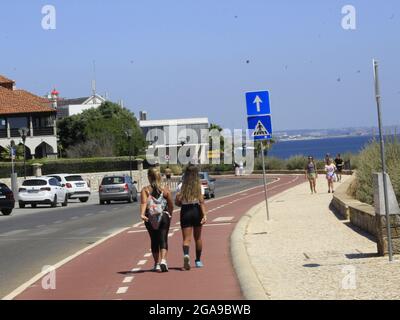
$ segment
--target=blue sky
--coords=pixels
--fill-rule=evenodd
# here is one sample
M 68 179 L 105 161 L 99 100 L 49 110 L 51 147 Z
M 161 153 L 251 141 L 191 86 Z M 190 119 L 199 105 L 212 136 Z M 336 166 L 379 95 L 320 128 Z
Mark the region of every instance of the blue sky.
M 17 86 L 42 95 L 55 86 L 65 98 L 89 95 L 91 91 L 92 65 L 95 59 L 97 68 L 97 85 L 99 93 L 108 92 L 112 101 L 123 99 L 126 106 L 137 114 L 139 110 L 147 110 L 151 119 L 208 116 L 211 121 L 228 128 L 241 128 L 246 126 L 245 109 L 245 91 L 270 89 L 274 130 L 309 128 L 334 128 L 354 126 L 372 126 L 376 124 L 376 112 L 373 91 L 372 58 L 379 59 L 385 125 L 400 125 L 400 2 L 396 0 L 375 1 L 355 0 L 340 1 L 248 0 L 167 0 L 99 1 L 91 0 L 1 1 L 0 12 L 0 73 L 17 81 Z M 46 31 L 41 28 L 42 5 L 53 4 L 57 11 L 57 29 Z M 352 4 L 357 10 L 357 29 L 348 31 L 341 28 L 342 6 Z

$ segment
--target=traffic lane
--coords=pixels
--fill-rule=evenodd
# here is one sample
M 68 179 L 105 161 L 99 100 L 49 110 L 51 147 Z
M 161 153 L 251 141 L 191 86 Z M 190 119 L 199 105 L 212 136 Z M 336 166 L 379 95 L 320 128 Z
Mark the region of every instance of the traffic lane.
M 31 229 L 19 229 L 6 233 L 0 234 L 0 295 L 4 296 L 42 270 L 43 266 L 52 265 L 84 248 L 93 243 L 123 228 L 140 221 L 138 213 L 138 204 L 133 204 L 129 205 L 110 205 L 107 210 L 102 210 L 96 213 L 87 214 L 77 219 L 72 219 L 73 217 L 61 223 L 54 223 Z
M 140 222 L 139 208 L 138 204 L 114 203 L 110 205 L 78 205 L 77 207 L 55 208 L 39 214 L 21 216 L 21 219 L 0 223 L 0 263 L 0 294 L 3 296 L 41 271 L 43 266 L 52 265 L 98 240 L 111 234 L 117 230 L 131 225 Z M 217 195 L 222 196 L 259 185 L 260 181 L 240 179 L 234 181 L 217 180 Z
M 140 224 L 91 249 L 63 266 L 57 269 L 57 290 L 42 290 L 39 281 L 18 297 L 18 299 L 168 299 L 241 299 L 240 289 L 230 261 L 229 246 L 229 238 L 235 224 L 247 210 L 263 199 L 264 193 L 262 186 L 258 186 L 249 192 L 242 192 L 223 199 L 211 200 L 207 206 L 209 210 L 209 221 L 203 230 L 205 247 L 204 256 L 206 267 L 202 269 L 195 269 L 191 272 L 180 272 L 182 264 L 181 245 L 181 235 L 178 223 L 179 214 L 174 214 L 171 229 L 169 260 L 171 273 L 160 275 L 148 272 L 152 266 L 148 235 L 144 226 Z M 282 177 L 269 188 L 269 196 L 286 189 L 302 179 L 295 177 Z M 225 218 L 230 218 L 226 224 L 216 218 Z M 143 269 L 134 271 L 138 267 Z

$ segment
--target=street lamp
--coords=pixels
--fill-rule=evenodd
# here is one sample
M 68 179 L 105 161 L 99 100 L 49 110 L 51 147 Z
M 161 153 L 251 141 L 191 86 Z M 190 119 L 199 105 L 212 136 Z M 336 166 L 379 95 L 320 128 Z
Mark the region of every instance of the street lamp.
M 26 138 L 29 132 L 29 129 L 25 127 L 23 127 L 18 130 L 23 142 L 24 162 L 24 179 L 26 179 L 26 146 L 25 141 L 26 143 Z
M 133 130 L 130 128 L 129 128 L 125 130 L 125 133 L 128 138 L 129 150 L 129 162 L 130 176 L 132 180 L 132 154 L 131 139 L 133 134 Z

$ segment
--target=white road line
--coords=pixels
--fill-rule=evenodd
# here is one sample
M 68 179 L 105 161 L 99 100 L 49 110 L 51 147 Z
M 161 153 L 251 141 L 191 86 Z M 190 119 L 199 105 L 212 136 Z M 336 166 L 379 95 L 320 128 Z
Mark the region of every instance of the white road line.
M 145 265 L 147 262 L 147 260 L 141 260 L 136 264 L 139 265 Z
M 26 231 L 30 231 L 27 229 L 20 229 L 16 230 L 4 233 L 0 235 L 1 236 L 11 236 L 22 233 Z
M 180 225 L 180 222 L 177 222 L 176 225 Z
M 69 219 L 74 220 L 79 219 L 79 217 L 78 216 L 74 216 Z
M 131 283 L 133 281 L 134 277 L 135 276 L 128 276 L 130 277 L 125 277 L 123 281 L 123 283 Z
M 90 214 L 85 214 L 85 217 L 93 216 L 95 214 L 92 213 L 88 213 Z
M 39 225 L 34 228 L 41 228 L 47 226 L 45 225 Z
M 205 227 L 214 226 L 225 226 L 233 224 L 231 223 L 214 223 L 212 224 L 204 224 Z
M 148 253 L 144 254 L 144 257 L 147 258 L 152 256 L 152 253 Z
M 59 262 L 54 265 L 53 266 L 55 270 L 59 268 L 82 254 L 97 246 L 111 238 L 116 236 L 121 233 L 122 233 L 128 229 L 129 228 L 124 228 L 113 234 L 100 240 L 93 244 L 88 246 L 85 248 L 66 258 Z M 1 299 L 3 300 L 11 300 L 13 299 L 43 277 L 43 273 L 41 272 L 40 272 L 28 281 L 23 284 L 6 296 Z
M 125 294 L 128 290 L 129 287 L 121 287 L 117 290 L 116 294 Z
M 47 235 L 53 233 L 54 233 L 60 230 L 59 228 L 48 228 L 46 229 L 41 231 L 35 232 L 30 234 L 30 236 L 38 236 Z
M 140 226 L 143 222 L 141 222 L 134 224 L 133 227 L 135 228 Z
M 141 270 L 140 266 L 139 268 L 135 267 L 137 268 L 134 268 L 130 271 L 133 272 L 137 272 Z
M 60 224 L 64 222 L 64 220 L 60 220 L 53 222 L 53 224 Z
M 140 233 L 147 232 L 147 230 L 132 230 L 127 232 L 128 234 L 135 233 Z
M 235 218 L 233 217 L 219 217 L 215 219 L 214 218 L 213 222 L 228 222 L 233 220 Z
M 74 231 L 68 234 L 75 235 L 84 235 L 93 231 L 97 229 L 94 227 L 90 227 L 92 228 L 81 228 Z

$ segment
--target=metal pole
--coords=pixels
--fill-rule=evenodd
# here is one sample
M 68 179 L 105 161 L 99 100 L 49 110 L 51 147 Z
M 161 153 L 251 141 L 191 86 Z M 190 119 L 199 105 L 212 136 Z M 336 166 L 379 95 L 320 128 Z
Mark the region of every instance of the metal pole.
M 263 141 L 261 141 L 262 160 L 263 168 L 263 178 L 264 186 L 265 198 L 266 206 L 267 218 L 268 222 L 270 220 L 269 211 L 268 201 L 267 192 L 267 184 L 266 177 L 265 166 L 264 149 Z
M 131 141 L 131 137 L 129 137 L 129 158 L 130 176 L 132 180 L 132 152 Z
M 24 152 L 24 180 L 26 180 L 26 150 L 25 139 L 26 139 L 24 136 L 23 140 Z
M 392 243 L 391 228 L 389 206 L 387 184 L 386 167 L 385 158 L 384 143 L 384 139 L 382 131 L 382 123 L 381 104 L 381 100 L 379 83 L 378 70 L 378 62 L 375 60 L 373 60 L 374 69 L 375 89 L 375 93 L 377 106 L 378 118 L 379 129 L 380 143 L 380 149 L 382 166 L 383 182 L 383 186 L 385 207 L 385 211 L 387 226 L 388 247 L 389 255 L 389 261 L 392 262 L 393 260 L 393 248 Z

